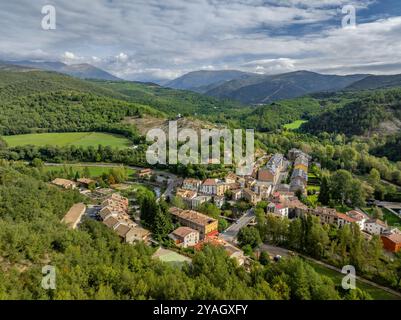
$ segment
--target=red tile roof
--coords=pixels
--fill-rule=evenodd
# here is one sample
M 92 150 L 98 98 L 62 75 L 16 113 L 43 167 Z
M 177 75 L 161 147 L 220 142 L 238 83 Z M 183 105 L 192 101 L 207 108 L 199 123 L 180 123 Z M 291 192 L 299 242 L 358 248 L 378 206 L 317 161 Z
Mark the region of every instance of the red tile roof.
M 203 183 L 203 185 L 208 186 L 218 185 L 217 184 L 217 183 L 215 179 L 206 179 Z
M 356 222 L 357 222 L 357 220 L 348 216 L 345 214 L 341 213 L 337 213 L 337 217 L 340 219 L 344 220 L 351 223 Z
M 384 235 L 381 237 L 385 237 L 391 241 L 397 244 L 401 243 L 401 234 L 394 234 L 396 233 L 389 235 Z
M 183 238 L 192 233 L 194 232 L 197 233 L 199 232 L 191 228 L 187 227 L 180 227 L 173 231 L 173 234 L 179 237 Z

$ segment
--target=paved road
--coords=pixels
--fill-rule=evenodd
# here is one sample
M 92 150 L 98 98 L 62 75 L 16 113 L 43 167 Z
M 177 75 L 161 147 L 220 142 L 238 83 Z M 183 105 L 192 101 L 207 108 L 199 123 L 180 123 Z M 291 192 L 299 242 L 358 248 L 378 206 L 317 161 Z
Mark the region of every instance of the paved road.
M 238 219 L 236 223 L 232 224 L 229 228 L 226 229 L 224 233 L 221 234 L 221 237 L 228 242 L 234 243 L 235 245 L 237 235 L 242 228 L 248 225 L 255 216 L 254 211 L 253 209 L 250 209 L 242 217 Z
M 270 255 L 274 256 L 279 255 L 283 257 L 288 257 L 294 254 L 293 251 L 291 251 L 287 249 L 266 244 L 262 244 L 260 247 L 263 251 L 267 251 Z M 380 285 L 367 279 L 356 276 L 356 279 L 360 281 L 375 287 L 381 289 L 394 295 L 400 298 L 401 300 L 401 293 L 398 292 L 386 287 Z M 311 261 L 315 263 L 323 266 L 329 269 L 342 273 L 341 270 L 335 267 L 321 261 L 313 259 L 313 258 L 296 253 L 296 255 L 300 256 L 307 260 Z
M 401 210 L 401 203 L 393 202 L 377 201 L 375 201 L 375 204 L 381 207 L 391 208 L 392 209 L 397 210 Z
M 283 258 L 290 257 L 291 255 L 291 251 L 283 248 L 270 245 L 266 244 L 262 244 L 260 247 L 261 250 L 269 253 L 269 255 L 273 257 L 279 255 L 283 257 Z

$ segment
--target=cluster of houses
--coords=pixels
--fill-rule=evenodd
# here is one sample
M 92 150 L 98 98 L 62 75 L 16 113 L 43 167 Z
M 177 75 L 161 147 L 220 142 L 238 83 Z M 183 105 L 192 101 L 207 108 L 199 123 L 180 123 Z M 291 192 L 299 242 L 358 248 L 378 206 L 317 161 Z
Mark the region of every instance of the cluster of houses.
M 275 215 L 279 217 L 284 217 L 293 218 L 302 216 L 306 214 L 313 215 L 319 218 L 322 224 L 327 224 L 334 225 L 340 228 L 355 223 L 366 236 L 377 235 L 381 237 L 385 249 L 392 252 L 398 252 L 401 248 L 401 231 L 396 228 L 391 228 L 384 222 L 379 219 L 373 219 L 361 211 L 353 210 L 346 213 L 339 213 L 336 209 L 324 207 L 309 208 L 300 201 L 298 199 L 293 192 L 275 192 L 271 201 L 268 205 L 267 212 Z
M 56 178 L 51 182 L 52 184 L 65 189 L 74 189 L 83 188 L 88 189 L 92 184 L 95 185 L 97 181 L 87 178 L 82 178 L 78 179 L 75 181 L 70 180 L 61 178 Z
M 307 185 L 308 165 L 310 157 L 299 150 L 293 149 L 289 154 L 294 160 L 294 169 L 291 181 L 291 185 L 281 185 L 282 174 L 287 170 L 288 162 L 282 154 L 274 154 L 269 160 L 265 166 L 261 167 L 256 166 L 252 174 L 248 176 L 239 176 L 233 173 L 229 173 L 224 179 L 214 179 L 208 178 L 203 181 L 191 178 L 184 180 L 181 187 L 177 189 L 176 196 L 182 199 L 189 208 L 196 210 L 201 205 L 206 202 L 213 202 L 219 208 L 227 201 L 237 201 L 244 198 L 254 205 L 263 200 L 269 200 L 273 194 L 275 190 L 286 191 L 293 194 L 293 197 L 298 189 L 305 193 Z
M 319 207 L 315 209 L 308 209 L 309 213 L 319 217 L 322 223 L 337 225 L 339 228 L 355 223 L 367 236 L 372 235 L 377 235 L 381 237 L 385 249 L 392 252 L 398 252 L 401 248 L 401 231 L 397 228 L 391 228 L 384 222 L 379 219 L 372 219 L 363 212 L 355 210 L 350 211 L 344 214 L 336 211 L 335 209 Z
M 128 213 L 128 208 L 129 202 L 127 198 L 123 197 L 117 193 L 113 193 L 102 202 L 101 207 L 99 214 L 103 222 L 107 227 L 111 229 L 119 235 L 121 239 L 127 243 L 131 243 L 135 242 L 140 241 L 148 242 L 150 235 L 149 231 L 139 226 L 134 222 L 131 219 Z
M 270 195 L 272 191 L 272 184 L 259 181 L 251 176 L 242 177 L 230 172 L 223 180 L 209 178 L 203 181 L 191 178 L 189 179 L 184 179 L 182 186 L 176 190 L 176 196 L 182 199 L 187 206 L 192 209 L 196 209 L 204 203 L 209 202 L 213 202 L 217 207 L 221 208 L 225 202 L 230 200 L 237 201 L 243 198 L 248 200 L 251 204 L 256 204 L 263 199 L 267 199 Z

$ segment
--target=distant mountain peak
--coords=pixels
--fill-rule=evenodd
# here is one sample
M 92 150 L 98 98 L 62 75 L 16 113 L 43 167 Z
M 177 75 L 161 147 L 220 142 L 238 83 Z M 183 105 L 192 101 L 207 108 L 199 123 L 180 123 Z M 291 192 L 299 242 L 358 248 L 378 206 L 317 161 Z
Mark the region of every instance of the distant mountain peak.
M 112 81 L 122 80 L 117 77 L 105 71 L 90 64 L 86 63 L 74 64 L 68 65 L 62 62 L 58 61 L 50 61 L 28 60 L 18 60 L 16 61 L 4 61 L 3 64 L 25 67 L 43 70 L 49 71 L 53 71 L 66 74 L 75 77 L 83 79 L 114 80 Z
M 178 78 L 167 83 L 165 86 L 176 89 L 187 90 L 203 93 L 208 91 L 215 87 L 224 83 L 232 80 L 244 78 L 254 74 L 235 70 L 200 70 L 190 72 Z

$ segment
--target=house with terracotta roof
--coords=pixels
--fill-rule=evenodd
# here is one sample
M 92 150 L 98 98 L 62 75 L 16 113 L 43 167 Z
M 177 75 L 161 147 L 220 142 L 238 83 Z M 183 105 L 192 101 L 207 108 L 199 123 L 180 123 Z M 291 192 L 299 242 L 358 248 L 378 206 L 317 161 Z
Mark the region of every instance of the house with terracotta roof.
M 77 186 L 77 184 L 73 181 L 65 179 L 59 178 L 57 178 L 53 180 L 52 183 L 53 184 L 57 186 L 61 187 L 65 189 L 75 189 Z
M 146 169 L 141 169 L 137 174 L 139 178 L 143 178 L 150 177 L 153 173 L 152 169 L 148 168 L 144 168 Z
M 350 225 L 357 222 L 357 220 L 345 214 L 341 213 L 337 213 L 337 226 L 340 228 L 344 227 L 346 225 Z
M 175 245 L 181 246 L 185 248 L 192 246 L 195 246 L 199 241 L 199 233 L 198 231 L 188 227 L 179 227 L 170 234 L 169 237 L 177 244 Z
M 218 180 L 216 179 L 206 179 L 202 184 L 200 188 L 200 192 L 205 194 L 212 195 L 216 195 L 217 193 L 217 186 Z
M 282 217 L 287 217 L 288 219 L 289 213 L 289 208 L 286 206 L 280 203 L 274 203 L 272 202 L 268 204 L 267 209 L 268 213 L 270 213 L 278 215 Z
M 381 238 L 383 245 L 384 249 L 385 249 L 388 251 L 395 253 L 400 251 L 401 249 L 401 234 L 397 233 L 393 233 L 391 234 L 385 234 L 381 236 Z
M 192 190 L 178 188 L 176 192 L 176 196 L 182 199 L 186 205 L 187 204 L 190 208 L 192 204 L 192 200 L 197 196 L 197 192 Z
M 370 219 L 369 218 L 365 213 L 355 210 L 354 210 L 347 212 L 346 215 L 354 219 L 356 224 L 359 226 L 360 230 L 364 230 L 365 226 L 365 222 Z
M 200 235 L 200 239 L 204 239 L 206 237 L 216 235 L 218 234 L 218 220 L 215 219 L 203 214 L 193 210 L 182 210 L 178 208 L 172 207 L 169 211 L 178 222 L 182 225 L 193 229 L 198 231 Z

